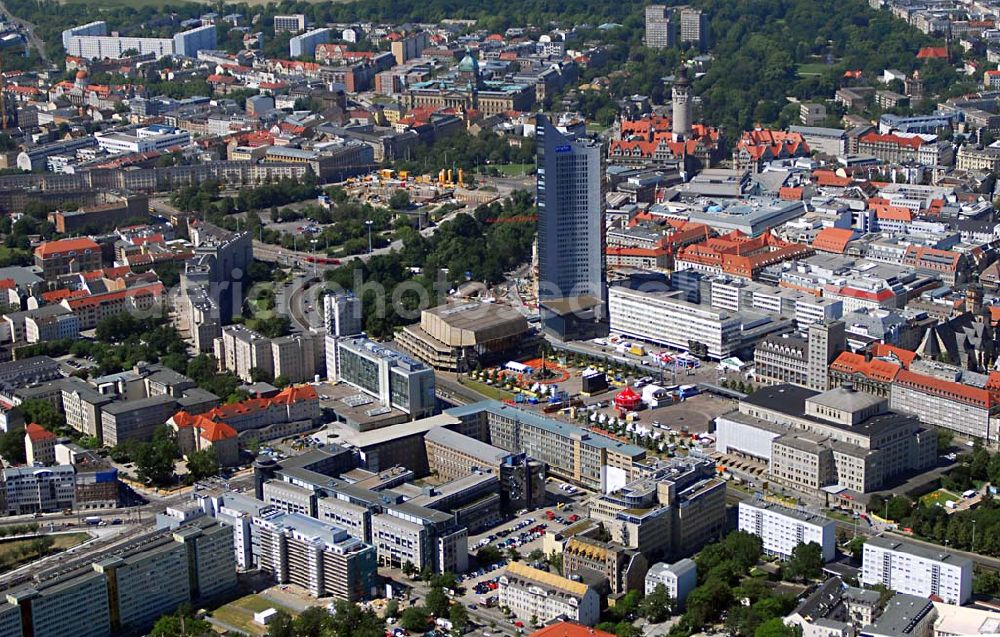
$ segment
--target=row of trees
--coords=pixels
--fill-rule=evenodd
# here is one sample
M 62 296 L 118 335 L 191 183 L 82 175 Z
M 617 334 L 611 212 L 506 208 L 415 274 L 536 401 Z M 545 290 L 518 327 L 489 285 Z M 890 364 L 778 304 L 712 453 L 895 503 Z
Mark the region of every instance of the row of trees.
M 1000 556 L 1000 502 L 987 491 L 981 503 L 974 509 L 951 512 L 933 502 L 913 500 L 905 496 L 897 495 L 890 498 L 874 497 L 869 501 L 869 509 L 872 513 L 890 518 L 900 526 L 910 528 L 915 535 L 954 548 L 994 556 Z M 942 478 L 942 487 L 958 492 L 981 486 L 985 483 L 1000 484 L 1000 453 L 992 453 L 978 444 L 971 454 L 964 455 L 955 467 Z

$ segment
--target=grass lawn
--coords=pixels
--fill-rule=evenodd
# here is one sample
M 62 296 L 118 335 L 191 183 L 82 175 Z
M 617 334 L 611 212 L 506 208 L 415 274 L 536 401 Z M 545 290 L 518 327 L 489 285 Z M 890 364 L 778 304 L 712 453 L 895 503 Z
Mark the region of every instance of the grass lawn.
M 948 501 L 957 501 L 961 499 L 959 496 L 944 489 L 939 489 L 922 497 L 921 501 L 928 505 L 934 505 L 945 506 Z
M 266 635 L 268 629 L 253 622 L 253 614 L 273 607 L 277 610 L 283 611 L 291 615 L 295 614 L 292 610 L 270 601 L 258 595 L 254 594 L 233 601 L 211 612 L 211 616 L 228 625 L 254 635 Z
M 832 67 L 832 66 L 822 62 L 818 62 L 814 63 L 809 63 L 799 64 L 797 68 L 797 73 L 800 77 L 805 76 L 811 76 L 820 75 Z
M 510 164 L 508 165 L 501 165 L 493 166 L 508 177 L 517 177 L 530 174 L 530 171 L 534 170 L 534 164 Z
M 461 384 L 466 387 L 489 398 L 501 401 L 513 398 L 514 394 L 505 390 L 483 383 L 465 378 L 461 378 Z
M 33 540 L 26 539 L 0 542 L 0 564 L 5 570 L 14 568 L 44 556 L 29 550 Z M 44 554 L 52 554 L 78 545 L 90 539 L 90 535 L 86 533 L 68 533 L 66 534 L 54 534 L 50 536 L 53 540 L 53 546 Z
M 597 134 L 604 132 L 608 127 L 596 122 L 589 122 L 586 126 L 587 132 Z

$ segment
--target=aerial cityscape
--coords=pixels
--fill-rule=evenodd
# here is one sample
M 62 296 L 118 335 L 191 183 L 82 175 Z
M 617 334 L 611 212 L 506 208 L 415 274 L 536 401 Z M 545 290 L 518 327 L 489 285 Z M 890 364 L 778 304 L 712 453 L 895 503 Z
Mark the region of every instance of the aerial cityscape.
M 961 637 L 1000 634 L 1000 0 L 693 0 L 689 3 L 396 0 L 306 1 L 0 0 L 0 637 Z

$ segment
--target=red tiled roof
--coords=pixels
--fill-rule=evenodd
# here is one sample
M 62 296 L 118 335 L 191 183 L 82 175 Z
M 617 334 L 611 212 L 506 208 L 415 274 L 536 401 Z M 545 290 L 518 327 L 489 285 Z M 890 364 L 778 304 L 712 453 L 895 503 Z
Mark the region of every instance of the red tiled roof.
M 226 439 L 234 438 L 238 435 L 235 429 L 223 422 L 215 422 L 199 416 L 199 419 L 206 421 L 201 427 L 201 437 L 213 443 Z
M 571 622 L 560 622 L 538 630 L 531 634 L 530 637 L 614 637 L 614 634 L 599 630 L 594 628 L 590 628 Z
M 35 255 L 44 258 L 71 251 L 99 250 L 99 245 L 91 239 L 87 238 L 73 238 L 42 243 L 35 250 Z
M 965 403 L 984 408 L 991 408 L 994 398 L 990 391 L 909 371 L 903 369 L 896 378 L 896 383 L 902 386 L 946 399 Z
M 842 254 L 845 252 L 848 244 L 854 237 L 854 231 L 849 229 L 835 228 L 824 228 L 817 234 L 812 243 L 813 248 L 827 252 Z
M 893 298 L 894 294 L 891 290 L 886 288 L 882 289 L 877 292 L 871 292 L 847 286 L 841 286 L 830 284 L 824 286 L 824 297 L 827 293 L 859 299 L 874 301 L 881 303 Z
M 53 440 L 57 438 L 55 434 L 47 430 L 37 423 L 31 423 L 26 426 L 25 429 L 26 434 L 33 443 L 49 440 Z
M 915 352 L 891 345 L 879 342 L 874 344 L 871 349 L 872 355 L 877 358 L 883 358 L 893 356 L 899 360 L 905 369 L 908 369 L 917 356 Z
M 830 365 L 831 370 L 846 373 L 863 375 L 878 382 L 892 382 L 903 368 L 888 361 L 874 359 L 867 361 L 864 355 L 844 351 Z
M 873 131 L 859 137 L 859 141 L 865 143 L 881 143 L 894 144 L 898 146 L 907 146 L 917 150 L 926 143 L 920 136 L 905 137 L 891 133 L 880 134 Z
M 89 294 L 86 290 L 72 290 L 65 288 L 60 288 L 60 289 L 42 292 L 41 297 L 46 303 L 57 303 L 63 299 L 83 298 Z
M 80 298 L 70 299 L 66 301 L 70 309 L 75 311 L 82 308 L 96 306 L 112 301 L 133 297 L 149 295 L 159 297 L 163 291 L 163 287 L 162 283 L 154 283 L 156 284 L 147 285 Z
M 917 54 L 917 59 L 948 58 L 947 47 L 922 47 Z

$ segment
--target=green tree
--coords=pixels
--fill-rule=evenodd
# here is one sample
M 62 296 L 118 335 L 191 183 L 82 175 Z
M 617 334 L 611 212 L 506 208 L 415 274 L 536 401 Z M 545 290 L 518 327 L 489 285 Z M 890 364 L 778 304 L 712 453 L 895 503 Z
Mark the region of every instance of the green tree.
M 280 389 L 283 389 L 290 385 L 291 383 L 289 379 L 286 375 L 282 374 L 275 377 L 274 382 L 274 386 Z
M 66 428 L 66 424 L 65 415 L 59 411 L 50 403 L 44 400 L 34 399 L 30 399 L 21 403 L 19 407 L 22 412 L 27 423 L 35 423 L 40 425 L 50 432 L 57 432 Z
M 397 210 L 404 210 L 410 207 L 410 195 L 406 190 L 400 189 L 396 189 L 389 198 L 389 204 L 392 209 Z
M 799 543 L 793 550 L 790 559 L 786 561 L 783 567 L 783 575 L 788 579 L 797 580 L 795 579 L 808 580 L 818 578 L 822 573 L 823 561 L 822 548 L 817 542 Z
M 405 576 L 411 577 L 419 571 L 411 561 L 407 560 L 403 565 L 401 570 Z
M 801 637 L 802 632 L 800 627 L 796 625 L 790 626 L 785 624 L 782 618 L 772 618 L 761 624 L 754 632 L 754 637 Z
M 296 637 L 293 618 L 284 611 L 278 610 L 271 620 L 268 625 L 268 637 Z
M 322 633 L 323 637 L 384 637 L 384 622 L 372 609 L 364 609 L 358 605 L 344 600 L 339 600 L 334 603 L 334 611 L 325 624 L 327 632 Z
M 449 610 L 448 616 L 453 628 L 452 628 L 455 634 L 464 634 L 468 628 L 469 622 L 469 617 L 465 607 L 461 603 L 456 603 L 451 606 Z
M 419 606 L 413 606 L 404 610 L 399 622 L 400 626 L 406 630 L 411 632 L 422 633 L 426 631 L 430 620 L 428 610 Z
M 220 470 L 220 466 L 214 449 L 210 448 L 189 453 L 187 457 L 187 467 L 193 481 L 197 481 L 218 475 Z
M 149 634 L 153 637 L 190 637 L 213 634 L 212 625 L 204 620 L 194 618 L 192 607 L 188 604 L 182 604 L 174 614 L 161 617 L 154 625 Z
M 644 598 L 640 605 L 639 610 L 640 614 L 651 623 L 661 623 L 665 621 L 670 617 L 673 607 L 673 602 L 666 588 L 663 584 L 658 584 L 651 593 Z
M 136 464 L 137 474 L 140 480 L 147 483 L 161 485 L 168 483 L 174 477 L 174 463 L 179 455 L 179 451 L 171 431 L 168 427 L 162 426 L 155 431 L 151 442 L 135 444 L 130 455 Z
M 395 599 L 390 599 L 386 605 L 384 614 L 386 618 L 396 618 L 399 613 L 399 602 Z
M 896 521 L 901 521 L 908 518 L 914 506 L 914 502 L 905 496 L 894 496 L 888 503 L 887 510 L 889 519 Z M 985 461 L 983 467 L 983 472 L 985 475 Z
M 304 610 L 294 619 L 293 626 L 296 637 L 321 637 L 329 626 L 330 622 L 330 615 L 323 607 L 313 606 Z
M 448 616 L 450 601 L 443 588 L 434 585 L 428 592 L 425 599 L 425 604 L 427 611 L 436 617 L 444 617 Z

